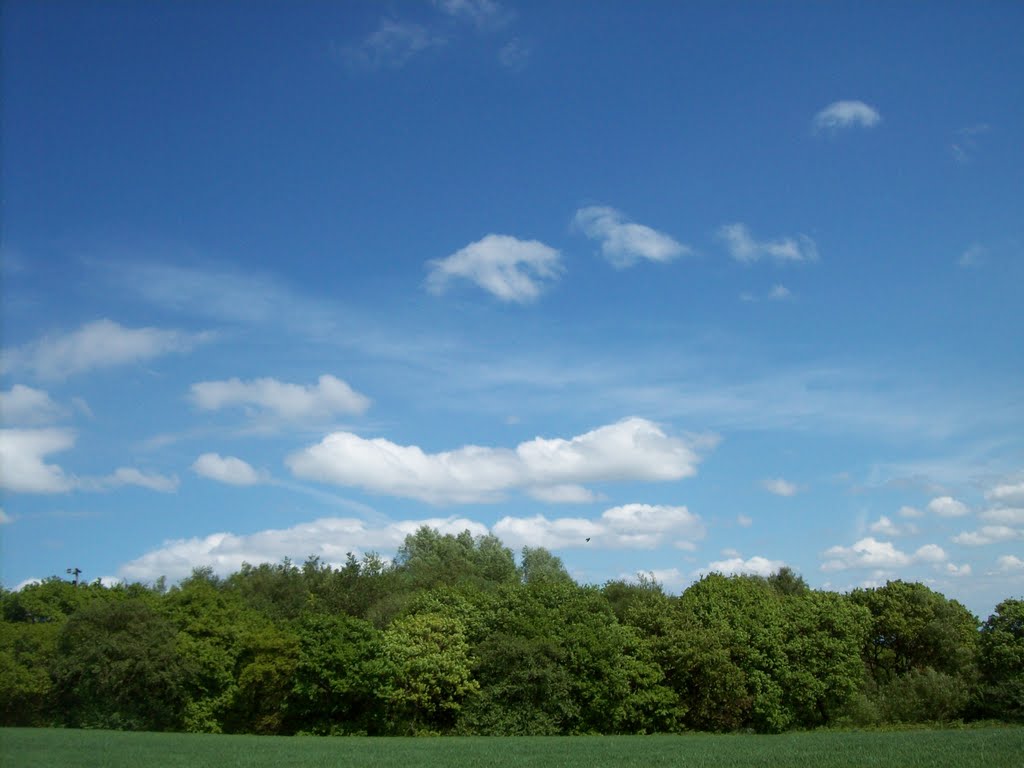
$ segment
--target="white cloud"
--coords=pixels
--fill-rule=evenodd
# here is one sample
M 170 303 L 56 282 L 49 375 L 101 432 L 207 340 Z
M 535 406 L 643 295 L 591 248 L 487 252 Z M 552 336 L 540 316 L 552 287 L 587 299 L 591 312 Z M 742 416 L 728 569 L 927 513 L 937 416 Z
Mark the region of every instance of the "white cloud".
M 769 300 L 780 301 L 790 300 L 793 296 L 791 291 L 783 285 L 779 284 L 775 284 L 771 289 L 768 295 Z
M 574 225 L 589 238 L 601 241 L 601 251 L 605 258 L 618 268 L 628 267 L 642 259 L 658 262 L 667 262 L 690 252 L 690 248 L 667 235 L 644 225 L 634 223 L 614 208 L 603 206 L 590 206 L 578 210 L 573 221 Z
M 540 514 L 528 517 L 505 516 L 493 526 L 493 532 L 511 547 L 534 546 L 557 549 L 585 546 L 611 548 L 652 549 L 671 539 L 677 547 L 689 549 L 706 535 L 705 527 L 699 516 L 692 513 L 684 506 L 671 506 L 636 504 L 628 504 L 607 509 L 599 519 L 572 517 L 550 519 Z
M 911 555 L 896 548 L 891 542 L 879 541 L 870 536 L 858 541 L 850 547 L 834 546 L 824 552 L 826 560 L 821 567 L 823 571 L 833 571 L 855 569 L 878 569 L 882 570 L 903 567 L 916 563 L 937 563 L 945 561 L 947 555 L 941 548 L 933 544 L 924 545 Z
M 234 378 L 228 380 L 199 382 L 191 386 L 191 396 L 194 403 L 203 410 L 217 410 L 228 407 L 239 406 L 272 414 L 278 418 L 289 421 L 295 421 L 330 418 L 337 414 L 361 414 L 370 406 L 370 400 L 350 387 L 346 382 L 326 373 L 320 376 L 316 385 L 307 386 L 279 381 L 272 378 L 263 378 L 247 381 Z
M 243 486 L 258 484 L 265 481 L 266 477 L 246 462 L 238 458 L 231 456 L 223 457 L 213 452 L 200 455 L 193 464 L 192 468 L 198 475 L 227 484 Z
M 120 467 L 109 475 L 96 477 L 83 477 L 74 479 L 74 489 L 91 492 L 103 492 L 127 486 L 136 486 L 163 493 L 175 493 L 180 485 L 177 476 L 167 476 L 154 472 L 145 472 L 133 467 Z
M 1021 559 L 1013 555 L 1006 555 L 998 558 L 997 565 L 1001 572 L 1013 572 L 1024 571 L 1024 560 Z
M 980 515 L 981 518 L 989 522 L 1006 525 L 1020 526 L 1024 526 L 1024 508 L 1016 507 L 999 507 L 983 511 Z
M 186 352 L 208 336 L 191 335 L 176 331 L 148 327 L 130 329 L 108 319 L 103 319 L 89 323 L 70 333 L 50 335 L 28 345 L 11 350 L 6 356 L 4 369 L 27 370 L 44 379 L 58 379 L 95 369 L 140 362 L 173 352 Z
M 540 514 L 530 517 L 503 517 L 491 529 L 506 545 L 516 549 L 526 546 L 543 547 L 551 550 L 573 547 L 582 547 L 588 544 L 587 539 L 593 539 L 605 533 L 606 529 L 599 522 L 585 518 L 558 518 L 551 520 Z
M 907 518 L 919 518 L 924 517 L 924 512 L 914 507 L 908 506 L 902 506 L 899 511 L 900 515 Z
M 153 472 L 144 472 L 132 467 L 120 467 L 105 482 L 111 487 L 117 487 L 131 485 L 142 487 L 154 491 L 167 493 L 176 491 L 179 485 L 178 477 L 172 476 L 166 476 Z
M 725 244 L 732 258 L 743 263 L 754 263 L 765 257 L 779 263 L 794 263 L 816 261 L 819 257 L 816 245 L 812 239 L 804 235 L 773 240 L 755 241 L 745 223 L 730 223 L 719 228 L 718 236 Z
M 682 587 L 691 582 L 691 578 L 677 568 L 673 567 L 664 569 L 652 569 L 647 571 L 637 572 L 636 577 L 642 576 L 650 578 L 665 588 L 671 591 L 680 591 Z
M 882 516 L 869 526 L 869 531 L 874 534 L 885 536 L 899 536 L 913 534 L 917 533 L 917 527 L 911 524 L 901 526 L 894 522 L 887 516 Z
M 535 494 L 551 488 L 595 482 L 624 481 L 667 481 L 692 476 L 700 459 L 697 447 L 713 447 L 713 439 L 687 441 L 666 435 L 655 423 L 634 417 L 569 439 L 536 438 L 510 449 L 469 446 L 430 455 L 417 446 L 402 446 L 382 438 L 366 439 L 350 432 L 334 432 L 319 443 L 289 456 L 285 462 L 296 476 L 346 486 L 357 486 L 377 493 L 418 499 L 434 503 L 465 503 L 495 501 L 512 489 L 524 489 Z
M 946 563 L 946 569 L 947 573 L 952 576 L 957 578 L 969 576 L 972 572 L 972 567 L 968 564 L 957 565 L 952 563 Z
M 813 123 L 816 131 L 828 130 L 832 131 L 850 127 L 873 127 L 881 121 L 881 116 L 877 110 L 864 102 L 857 100 L 843 100 L 832 103 L 816 114 Z
M 955 137 L 949 148 L 951 154 L 955 161 L 962 165 L 966 165 L 970 163 L 979 147 L 978 137 L 988 133 L 991 129 L 990 125 L 982 123 L 960 129 L 954 132 Z
M 799 490 L 798 486 L 781 478 L 776 478 L 772 479 L 767 479 L 762 482 L 762 487 L 767 491 L 775 495 L 786 497 L 791 497 L 797 494 Z
M 978 530 L 971 532 L 962 532 L 951 539 L 954 543 L 969 546 L 981 546 L 1024 538 L 1024 531 L 1003 525 L 984 526 Z
M 49 423 L 61 417 L 65 411 L 55 403 L 45 391 L 39 390 L 20 384 L 16 384 L 8 391 L 0 393 L 0 420 L 4 424 L 10 426 L 33 426 Z
M 14 522 L 14 518 L 9 515 L 0 507 L 0 525 L 10 524 Z
M 737 516 L 737 524 L 742 527 L 746 528 L 752 526 L 753 520 L 751 517 L 741 514 Z
M 470 22 L 479 28 L 500 26 L 504 24 L 511 18 L 511 14 L 505 11 L 501 5 L 493 0 L 434 0 L 434 5 L 442 12 L 454 18 Z
M 160 492 L 175 492 L 179 483 L 177 477 L 142 471 L 131 467 L 121 467 L 109 475 L 100 477 L 76 477 L 67 475 L 61 467 L 44 461 L 45 455 L 70 449 L 75 443 L 75 434 L 68 429 L 49 428 L 45 429 L 0 429 L 0 486 L 12 492 L 50 494 L 76 490 L 97 492 L 128 486 L 137 486 Z
M 1018 482 L 1016 483 L 1006 483 L 998 485 L 985 493 L 985 498 L 996 504 L 1024 505 L 1024 482 Z
M 73 479 L 66 476 L 60 466 L 45 463 L 44 457 L 49 454 L 66 450 L 72 447 L 75 441 L 74 434 L 70 430 L 51 428 L 47 429 L 0 429 L 0 486 L 11 492 L 22 493 L 59 493 L 71 490 L 75 483 Z
M 562 272 L 559 251 L 535 240 L 520 240 L 512 236 L 491 234 L 478 241 L 474 242 L 445 258 L 428 262 L 429 273 L 426 286 L 430 292 L 439 295 L 445 291 L 450 280 L 457 278 L 470 280 L 503 301 L 524 303 L 533 301 L 540 295 L 544 282 L 555 280 Z
M 601 498 L 591 490 L 579 485 L 569 484 L 532 488 L 528 489 L 529 495 L 541 501 L 552 503 L 589 503 Z
M 518 38 L 513 38 L 500 49 L 498 55 L 498 59 L 501 65 L 507 69 L 513 71 L 520 71 L 526 67 L 532 53 L 531 49 Z
M 968 268 L 981 266 L 985 262 L 987 254 L 987 249 L 983 246 L 979 244 L 973 244 L 962 253 L 957 262 L 960 267 Z
M 208 536 L 167 541 L 160 547 L 122 566 L 118 571 L 119 577 L 129 580 L 153 580 L 163 575 L 171 579 L 179 579 L 189 575 L 195 567 L 211 566 L 217 574 L 224 575 L 237 571 L 243 563 L 279 562 L 286 557 L 300 563 L 311 555 L 319 556 L 324 562 L 341 565 L 349 552 L 358 555 L 371 551 L 393 554 L 407 536 L 423 525 L 439 530 L 442 534 L 456 534 L 468 529 L 474 536 L 487 534 L 486 526 L 466 518 L 449 517 L 384 523 L 374 527 L 359 519 L 345 518 L 324 518 L 285 529 L 266 530 L 250 534 L 215 533 Z
M 745 560 L 741 557 L 735 557 L 710 563 L 705 567 L 695 572 L 699 577 L 711 573 L 720 573 L 724 575 L 736 575 L 745 574 L 766 577 L 778 571 L 785 566 L 785 561 L 773 560 L 760 556 L 754 556 Z
M 969 514 L 969 509 L 964 503 L 950 496 L 943 496 L 932 499 L 926 507 L 929 511 L 942 517 L 960 517 Z
M 349 66 L 365 69 L 401 68 L 412 58 L 428 50 L 444 46 L 448 41 L 442 36 L 438 35 L 423 25 L 386 18 L 381 19 L 375 31 L 357 45 L 342 46 L 336 50 Z

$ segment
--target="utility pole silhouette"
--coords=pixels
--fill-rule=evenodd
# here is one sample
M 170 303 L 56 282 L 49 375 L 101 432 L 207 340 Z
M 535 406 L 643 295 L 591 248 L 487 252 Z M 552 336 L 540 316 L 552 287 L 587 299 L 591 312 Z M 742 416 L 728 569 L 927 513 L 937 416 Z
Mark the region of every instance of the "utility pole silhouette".
M 74 578 L 73 580 L 73 584 L 76 588 L 79 584 L 79 577 L 82 572 L 80 568 L 76 567 L 66 569 L 66 573 L 73 574 Z

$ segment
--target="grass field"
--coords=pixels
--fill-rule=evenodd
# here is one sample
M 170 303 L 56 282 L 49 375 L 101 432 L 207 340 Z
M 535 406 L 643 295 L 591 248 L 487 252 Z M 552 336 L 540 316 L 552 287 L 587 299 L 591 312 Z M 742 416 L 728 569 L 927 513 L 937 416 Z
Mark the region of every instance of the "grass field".
M 320 768 L 335 767 L 414 768 L 427 765 L 481 768 L 492 766 L 564 766 L 568 768 L 695 766 L 706 768 L 734 768 L 753 766 L 831 768 L 886 766 L 933 768 L 1024 768 L 1024 727 L 991 728 L 889 732 L 809 732 L 776 736 L 695 734 L 679 736 L 622 737 L 421 738 L 417 739 L 223 736 L 36 729 L 0 729 L 0 760 L 5 768 L 194 768 L 201 766 L 232 768 Z

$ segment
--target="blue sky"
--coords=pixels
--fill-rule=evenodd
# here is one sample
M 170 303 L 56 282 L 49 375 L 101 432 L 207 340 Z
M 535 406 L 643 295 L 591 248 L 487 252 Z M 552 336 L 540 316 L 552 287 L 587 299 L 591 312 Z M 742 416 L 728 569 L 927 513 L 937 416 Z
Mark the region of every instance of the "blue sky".
M 548 546 L 583 583 L 650 573 L 676 592 L 707 571 L 767 573 L 785 563 L 815 586 L 844 590 L 896 578 L 921 580 L 986 617 L 999 599 L 1024 594 L 1024 230 L 1024 7 L 1016 3 L 528 3 L 440 0 L 429 2 L 4 3 L 3 16 L 3 345 L 0 455 L 2 580 L 8 588 L 78 566 L 86 579 L 174 580 L 205 564 L 227 574 L 244 562 L 344 558 L 346 552 L 390 554 L 418 524 L 498 535 L 511 547 Z

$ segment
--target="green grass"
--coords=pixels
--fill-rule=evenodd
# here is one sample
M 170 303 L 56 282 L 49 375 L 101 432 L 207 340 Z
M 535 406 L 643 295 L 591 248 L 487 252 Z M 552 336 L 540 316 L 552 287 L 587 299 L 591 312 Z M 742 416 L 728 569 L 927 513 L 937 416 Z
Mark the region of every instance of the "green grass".
M 469 767 L 508 766 L 599 768 L 605 766 L 648 768 L 672 767 L 736 768 L 753 766 L 807 768 L 849 768 L 865 766 L 897 766 L 901 768 L 1021 768 L 1024 764 L 1024 727 L 991 727 L 971 729 L 886 732 L 847 732 L 825 731 L 774 736 L 697 734 L 678 736 L 623 737 L 419 738 L 337 738 L 228 736 L 36 729 L 0 729 L 0 761 L 7 768 L 195 768 L 203 766 L 222 768 L 323 768 L 330 767 L 417 768 L 421 766 Z

